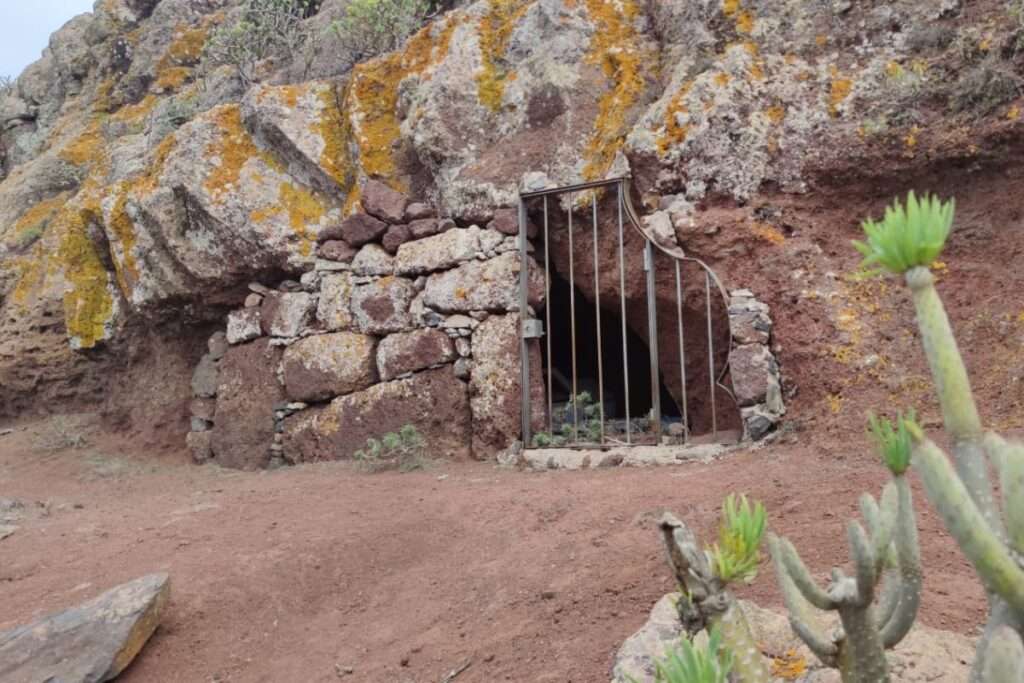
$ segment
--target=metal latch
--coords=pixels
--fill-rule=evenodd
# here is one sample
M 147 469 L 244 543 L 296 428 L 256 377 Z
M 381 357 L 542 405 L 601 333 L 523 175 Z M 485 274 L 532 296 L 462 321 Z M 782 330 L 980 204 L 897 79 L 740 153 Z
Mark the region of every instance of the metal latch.
M 539 338 L 544 336 L 544 332 L 543 321 L 536 319 L 525 319 L 522 323 L 522 335 L 524 339 Z

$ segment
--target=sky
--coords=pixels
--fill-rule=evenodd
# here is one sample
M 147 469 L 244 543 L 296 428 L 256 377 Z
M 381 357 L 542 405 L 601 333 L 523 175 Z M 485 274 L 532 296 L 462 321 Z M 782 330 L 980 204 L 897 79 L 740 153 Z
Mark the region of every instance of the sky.
M 75 15 L 92 10 L 93 0 L 0 0 L 0 76 L 6 75 L 16 77 L 27 66 L 39 58 L 43 49 L 48 45 L 49 36 Z

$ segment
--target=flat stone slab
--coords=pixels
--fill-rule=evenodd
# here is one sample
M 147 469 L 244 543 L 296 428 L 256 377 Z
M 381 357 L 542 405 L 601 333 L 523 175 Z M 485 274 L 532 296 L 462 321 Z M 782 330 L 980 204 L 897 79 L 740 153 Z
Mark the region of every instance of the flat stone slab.
M 718 444 L 696 444 L 683 446 L 624 446 L 604 450 L 598 449 L 547 448 L 537 449 L 526 449 L 522 454 L 523 461 L 531 470 L 574 470 L 621 466 L 634 466 L 669 465 L 693 462 L 707 463 L 734 448 L 729 446 Z
M 898 646 L 888 653 L 893 683 L 924 683 L 928 681 L 966 681 L 974 656 L 975 642 L 960 634 L 926 627 L 918 623 Z M 655 683 L 655 662 L 664 657 L 666 652 L 679 641 L 682 631 L 675 606 L 681 594 L 672 592 L 662 597 L 654 607 L 647 622 L 623 643 L 616 656 L 611 683 Z M 750 601 L 739 601 L 755 639 L 765 654 L 785 659 L 778 664 L 804 662 L 806 671 L 795 679 L 791 677 L 772 679 L 780 683 L 796 681 L 800 683 L 841 683 L 838 671 L 823 666 L 800 640 L 794 635 L 784 614 L 760 607 Z M 706 638 L 702 632 L 697 638 L 698 643 Z M 757 580 L 772 580 L 766 576 Z
M 79 606 L 41 618 L 35 622 L 0 633 L 0 680 L 13 682 L 96 683 L 113 679 L 130 664 L 158 626 L 169 598 L 170 586 L 168 573 L 158 573 L 145 576 L 112 589 L 94 599 Z

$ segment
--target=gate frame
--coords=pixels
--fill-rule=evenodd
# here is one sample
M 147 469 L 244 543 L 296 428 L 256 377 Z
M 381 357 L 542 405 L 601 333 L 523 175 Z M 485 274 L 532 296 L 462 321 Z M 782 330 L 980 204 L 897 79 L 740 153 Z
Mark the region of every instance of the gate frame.
M 646 291 L 653 420 L 656 446 L 661 442 L 661 416 L 659 352 L 657 330 L 657 304 L 654 246 L 673 259 L 675 268 L 677 314 L 684 436 L 684 444 L 689 441 L 684 334 L 682 315 L 682 288 L 681 263 L 694 262 L 704 270 L 710 399 L 713 437 L 718 435 L 716 399 L 717 389 L 721 389 L 736 403 L 733 389 L 721 383 L 730 370 L 731 353 L 735 346 L 728 309 L 730 297 L 717 275 L 702 260 L 686 256 L 680 247 L 677 253 L 656 243 L 645 231 L 630 198 L 630 175 L 603 180 L 517 193 L 518 217 L 518 244 L 520 251 L 519 307 L 521 372 L 521 436 L 524 449 L 532 448 L 532 409 L 530 381 L 529 339 L 546 336 L 548 348 L 547 397 L 549 425 L 553 424 L 551 382 L 550 276 L 547 197 L 569 195 L 568 232 L 570 240 L 570 287 L 574 288 L 572 238 L 573 194 L 593 189 L 591 198 L 594 245 L 595 304 L 597 319 L 598 370 L 601 442 L 587 445 L 598 448 L 611 447 L 605 442 L 602 344 L 600 328 L 600 296 L 597 242 L 597 190 L 614 186 L 617 190 L 619 283 L 622 329 L 623 375 L 625 386 L 626 442 L 625 446 L 633 446 L 629 405 L 629 377 L 625 294 L 624 225 L 627 221 L 644 240 L 643 263 L 646 274 Z M 545 317 L 543 321 L 529 316 L 529 259 L 526 201 L 537 198 L 544 198 L 544 295 Z M 723 298 L 728 336 L 729 354 L 720 372 L 716 376 L 711 305 L 712 282 Z M 571 298 L 573 378 L 574 398 L 576 392 L 575 301 Z M 574 409 L 574 442 L 570 447 L 581 448 L 578 438 L 578 416 Z

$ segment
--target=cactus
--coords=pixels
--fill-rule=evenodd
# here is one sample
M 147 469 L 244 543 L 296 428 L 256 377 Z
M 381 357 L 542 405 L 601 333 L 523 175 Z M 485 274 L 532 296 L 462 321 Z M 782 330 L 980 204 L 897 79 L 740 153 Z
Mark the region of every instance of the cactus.
M 894 477 L 884 488 L 880 504 L 867 494 L 862 495 L 860 503 L 867 530 L 857 521 L 849 521 L 847 532 L 856 570 L 852 577 L 837 569 L 833 569 L 831 582 L 826 590 L 818 586 L 788 539 L 769 536 L 769 545 L 793 630 L 823 663 L 839 670 L 844 683 L 878 683 L 890 680 L 884 650 L 897 645 L 908 632 L 915 619 L 920 599 L 921 577 L 916 525 L 910 488 L 904 475 L 910 459 L 909 419 L 900 418 L 895 428 L 888 422 L 871 416 L 870 423 L 882 456 Z M 829 636 L 822 633 L 814 608 L 838 613 L 842 625 Z
M 735 597 L 728 589 L 729 584 L 738 581 L 749 582 L 754 579 L 760 559 L 760 546 L 765 528 L 765 509 L 760 503 L 752 504 L 742 495 L 739 500 L 730 495 L 724 503 L 718 541 L 711 549 L 701 550 L 693 533 L 684 523 L 670 513 L 665 513 L 659 523 L 663 536 L 669 564 L 673 571 L 682 595 L 677 606 L 684 629 L 692 635 L 706 629 L 721 633 L 723 648 L 730 653 L 731 674 L 742 683 L 768 683 L 772 678 L 752 636 L 745 616 Z
M 922 478 L 926 493 L 950 532 L 974 567 L 989 596 L 989 614 L 969 680 L 973 683 L 1020 680 L 1020 662 L 1024 652 L 1024 568 L 1024 446 L 984 431 L 960 352 L 928 266 L 941 252 L 953 223 L 954 204 L 929 197 L 920 202 L 911 192 L 904 207 L 897 202 L 881 222 L 865 221 L 866 243 L 855 243 L 867 266 L 877 266 L 904 277 L 912 295 L 923 345 L 940 403 L 945 428 L 953 443 L 953 466 L 944 451 L 929 439 L 911 419 L 905 426 L 913 445 L 912 461 Z M 1003 498 L 1002 515 L 989 476 L 989 461 L 999 473 Z

